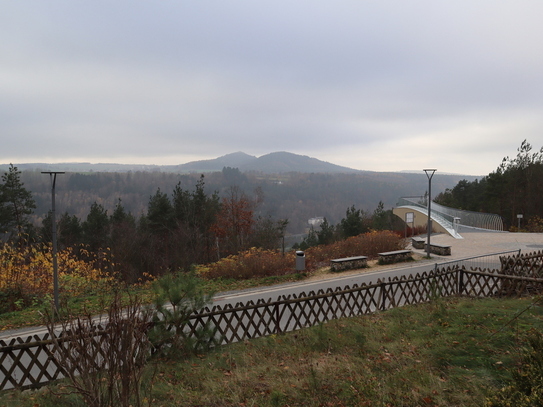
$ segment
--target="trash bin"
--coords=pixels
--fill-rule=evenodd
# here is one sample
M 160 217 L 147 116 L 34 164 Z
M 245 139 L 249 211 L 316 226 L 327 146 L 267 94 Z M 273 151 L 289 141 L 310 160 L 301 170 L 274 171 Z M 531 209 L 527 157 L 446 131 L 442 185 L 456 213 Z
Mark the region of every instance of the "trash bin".
M 304 271 L 305 269 L 305 255 L 304 251 L 296 251 L 296 271 Z

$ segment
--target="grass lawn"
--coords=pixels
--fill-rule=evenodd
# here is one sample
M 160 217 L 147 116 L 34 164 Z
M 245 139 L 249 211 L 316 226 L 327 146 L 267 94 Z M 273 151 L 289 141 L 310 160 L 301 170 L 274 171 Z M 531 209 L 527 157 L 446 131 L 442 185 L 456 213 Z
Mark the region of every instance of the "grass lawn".
M 147 390 L 146 400 L 150 406 L 446 406 L 482 406 L 488 395 L 508 382 L 517 363 L 528 332 L 532 329 L 543 330 L 543 309 L 533 306 L 516 318 L 517 314 L 529 307 L 533 299 L 474 299 L 452 298 L 436 300 L 432 303 L 399 308 L 371 315 L 339 320 L 287 334 L 275 335 L 220 347 L 204 355 L 168 360 L 154 359 L 150 361 L 144 386 Z M 64 382 L 34 391 L 11 391 L 0 394 L 0 406 L 83 406 L 77 395 L 64 395 L 70 390 Z

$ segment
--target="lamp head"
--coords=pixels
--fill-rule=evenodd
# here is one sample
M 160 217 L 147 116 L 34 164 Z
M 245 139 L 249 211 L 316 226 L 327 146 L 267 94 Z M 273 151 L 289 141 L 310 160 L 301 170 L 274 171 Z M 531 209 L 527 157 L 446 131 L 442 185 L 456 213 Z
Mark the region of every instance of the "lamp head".
M 426 174 L 429 179 L 431 179 L 434 174 L 436 171 L 436 169 L 423 169 L 423 170 Z

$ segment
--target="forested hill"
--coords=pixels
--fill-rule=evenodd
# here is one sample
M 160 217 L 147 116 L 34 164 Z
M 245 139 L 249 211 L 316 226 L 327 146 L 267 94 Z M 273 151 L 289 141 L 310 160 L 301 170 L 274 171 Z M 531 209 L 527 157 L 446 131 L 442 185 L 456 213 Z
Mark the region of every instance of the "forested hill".
M 489 175 L 473 181 L 463 180 L 451 189 L 439 194 L 436 198 L 436 202 L 446 206 L 479 212 L 495 213 L 501 216 L 507 229 L 515 230 L 519 225 L 518 215 L 522 216 L 521 229 L 525 231 L 543 233 L 543 202 L 541 198 L 543 194 L 543 146 L 538 150 L 533 151 L 531 144 L 524 140 L 518 149 L 516 157 L 505 157 L 497 169 Z
M 328 174 L 304 173 L 288 173 L 276 175 L 253 172 L 242 173 L 238 169 L 226 168 L 219 172 L 206 173 L 204 178 L 206 194 L 211 194 L 216 191 L 222 196 L 226 196 L 231 186 L 237 186 L 249 197 L 254 198 L 258 196 L 262 203 L 257 207 L 258 215 L 289 220 L 288 233 L 302 233 L 309 218 L 322 216 L 327 218 L 330 223 L 335 224 L 343 218 L 347 209 L 352 206 L 371 213 L 382 200 L 386 209 L 391 209 L 401 196 L 421 196 L 427 191 L 428 181 L 425 174 L 365 172 Z M 56 186 L 56 213 L 68 213 L 84 220 L 92 204 L 96 201 L 111 213 L 120 198 L 126 210 L 138 217 L 146 212 L 149 199 L 159 189 L 170 196 L 178 182 L 182 189 L 192 191 L 202 174 L 179 174 L 168 172 L 131 171 L 123 172 L 66 173 L 58 175 Z M 30 190 L 37 204 L 33 221 L 38 224 L 51 207 L 51 193 L 49 176 L 36 171 L 22 170 L 21 179 L 26 189 Z M 461 180 L 473 181 L 476 177 L 436 174 L 432 181 L 432 192 L 434 196 L 448 188 L 452 188 Z
M 241 152 L 236 152 L 213 159 L 195 161 L 184 164 L 174 165 L 148 165 L 101 163 L 96 164 L 83 162 L 61 163 L 57 164 L 37 163 L 17 164 L 18 169 L 22 171 L 31 170 L 79 172 L 115 172 L 142 171 L 171 172 L 181 174 L 219 172 L 225 167 L 237 168 L 243 172 L 254 171 L 269 174 L 296 172 L 311 173 L 354 173 L 358 170 L 326 162 L 312 157 L 286 152 L 276 152 L 257 157 Z M 5 170 L 9 169 L 9 164 L 0 164 L 0 169 Z
M 237 152 L 214 159 L 210 160 L 197 161 L 177 166 L 174 168 L 175 172 L 183 173 L 194 172 L 220 171 L 225 167 L 237 168 L 243 172 L 254 171 L 269 174 L 274 174 L 295 172 L 310 173 L 354 173 L 360 171 L 330 163 L 311 157 L 285 152 L 276 152 L 257 157 L 251 156 L 241 152 Z

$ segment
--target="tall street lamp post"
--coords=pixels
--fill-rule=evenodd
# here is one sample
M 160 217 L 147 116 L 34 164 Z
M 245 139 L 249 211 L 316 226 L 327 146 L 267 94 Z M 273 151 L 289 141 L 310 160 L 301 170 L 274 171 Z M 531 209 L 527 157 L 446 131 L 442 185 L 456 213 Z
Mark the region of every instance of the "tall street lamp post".
M 47 172 L 41 172 L 44 174 L 49 174 L 51 180 L 52 202 L 52 235 L 53 251 L 52 255 L 53 265 L 53 277 L 54 299 L 54 309 L 57 313 L 59 309 L 59 287 L 58 274 L 57 251 L 57 231 L 56 226 L 55 203 L 55 194 L 56 174 L 64 174 L 64 172 L 57 172 L 49 171 Z
M 428 207 L 427 230 L 427 248 L 426 246 L 427 257 L 430 258 L 431 249 L 430 248 L 430 240 L 432 228 L 431 215 L 431 181 L 433 176 L 436 171 L 436 169 L 425 169 L 423 170 L 426 174 L 429 182 L 428 191 Z

